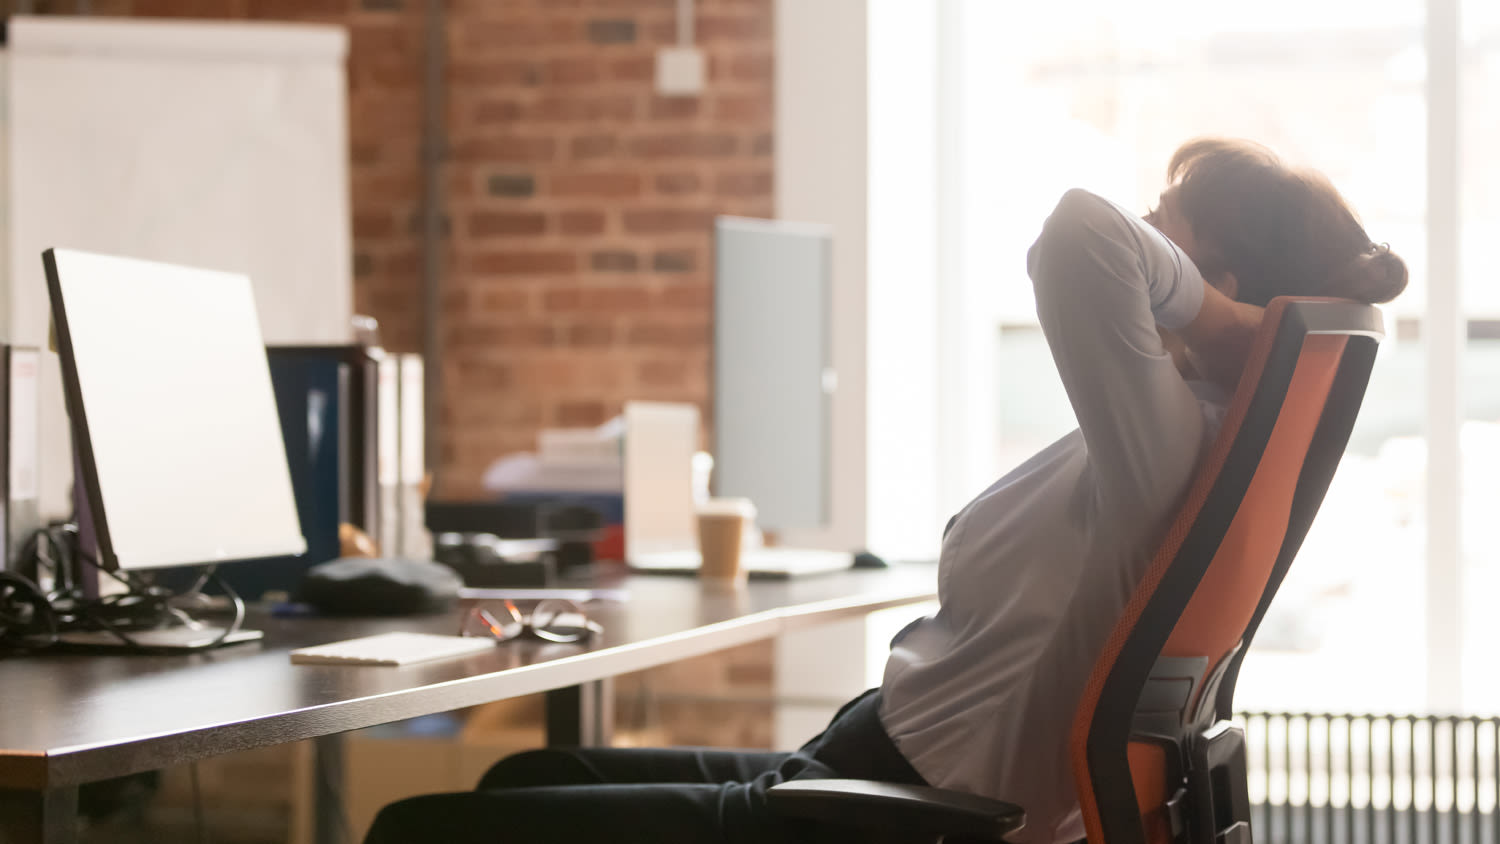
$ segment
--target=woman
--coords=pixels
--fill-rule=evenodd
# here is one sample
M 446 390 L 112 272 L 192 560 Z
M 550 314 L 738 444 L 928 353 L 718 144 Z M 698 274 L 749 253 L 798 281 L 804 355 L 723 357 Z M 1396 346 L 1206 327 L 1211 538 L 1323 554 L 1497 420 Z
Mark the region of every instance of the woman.
M 537 750 L 500 761 L 472 793 L 418 797 L 385 808 L 370 831 L 369 844 L 426 840 L 453 842 L 720 842 L 828 841 L 858 834 L 780 821 L 766 811 L 766 789 L 790 778 L 846 777 L 946 787 L 1018 803 L 1027 810 L 1027 826 L 1011 838 L 1019 844 L 1054 844 L 1084 836 L 1065 752 L 1072 714 L 1096 655 L 1149 562 L 1151 551 L 1185 491 L 1195 462 L 1214 436 L 1267 302 L 1278 295 L 1335 296 L 1373 303 L 1389 301 L 1404 289 L 1408 276 L 1402 259 L 1372 242 L 1338 192 L 1319 174 L 1284 166 L 1271 151 L 1250 142 L 1206 138 L 1188 143 L 1173 155 L 1160 205 L 1143 219 L 1084 190 L 1065 193 L 1027 255 L 1039 317 L 1080 426 L 983 491 L 948 523 L 939 560 L 939 611 L 908 626 L 894 641 L 882 685 L 847 704 L 820 735 L 793 754 L 682 749 Z

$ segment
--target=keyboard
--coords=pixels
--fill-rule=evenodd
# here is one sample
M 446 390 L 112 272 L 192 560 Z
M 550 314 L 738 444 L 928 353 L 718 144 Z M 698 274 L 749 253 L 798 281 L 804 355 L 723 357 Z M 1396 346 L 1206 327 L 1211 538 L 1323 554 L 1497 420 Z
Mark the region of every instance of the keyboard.
M 848 552 L 786 548 L 761 548 L 742 552 L 741 561 L 749 577 L 761 579 L 782 579 L 847 570 L 853 566 L 853 554 Z M 693 574 L 701 567 L 701 557 L 697 550 L 682 550 L 649 553 L 638 555 L 630 561 L 630 566 L 637 571 L 652 573 Z
M 293 650 L 290 655 L 293 664 L 400 666 L 475 654 L 494 650 L 495 640 L 485 637 L 465 637 L 422 633 L 392 632 Z

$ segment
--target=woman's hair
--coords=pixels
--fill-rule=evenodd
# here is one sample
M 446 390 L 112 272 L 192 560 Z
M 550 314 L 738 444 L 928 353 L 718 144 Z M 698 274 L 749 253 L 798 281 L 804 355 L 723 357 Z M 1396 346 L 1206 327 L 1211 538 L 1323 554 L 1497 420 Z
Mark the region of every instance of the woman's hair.
M 1406 264 L 1384 244 L 1373 243 L 1344 199 L 1322 173 L 1285 166 L 1271 150 L 1249 141 L 1205 137 L 1187 142 L 1175 152 L 1168 167 L 1168 182 L 1177 187 L 1177 203 L 1198 245 L 1197 263 L 1204 276 L 1211 279 L 1226 271 L 1236 276 L 1238 300 L 1263 306 L 1278 295 L 1342 297 L 1368 303 L 1388 302 L 1404 290 L 1408 279 Z

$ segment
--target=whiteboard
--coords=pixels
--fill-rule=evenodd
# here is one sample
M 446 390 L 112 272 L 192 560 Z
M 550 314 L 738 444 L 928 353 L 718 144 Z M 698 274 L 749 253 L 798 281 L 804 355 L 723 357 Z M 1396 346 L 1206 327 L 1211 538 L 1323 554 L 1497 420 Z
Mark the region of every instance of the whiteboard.
M 268 343 L 342 343 L 351 340 L 352 269 L 345 61 L 348 35 L 339 27 L 317 25 L 15 16 L 8 19 L 0 132 L 6 182 L 0 212 L 6 271 L 0 326 L 8 343 L 47 347 L 48 306 L 40 252 L 53 246 L 227 270 L 251 277 L 264 335 Z M 71 461 L 54 359 L 47 358 L 41 385 L 41 492 L 44 513 L 63 516 L 70 508 Z
M 305 553 L 268 365 L 249 278 L 239 275 L 69 250 L 52 250 L 48 276 L 76 434 L 84 420 L 87 434 L 77 437 L 85 474 L 100 495 L 90 504 L 104 562 L 128 569 L 207 563 Z

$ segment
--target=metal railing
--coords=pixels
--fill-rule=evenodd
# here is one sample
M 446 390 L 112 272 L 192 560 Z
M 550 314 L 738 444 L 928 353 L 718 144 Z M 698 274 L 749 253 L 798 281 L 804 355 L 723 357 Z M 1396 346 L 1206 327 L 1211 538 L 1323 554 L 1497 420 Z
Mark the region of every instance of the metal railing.
M 1258 844 L 1500 844 L 1500 718 L 1247 712 L 1234 718 L 1245 730 L 1254 841 Z

